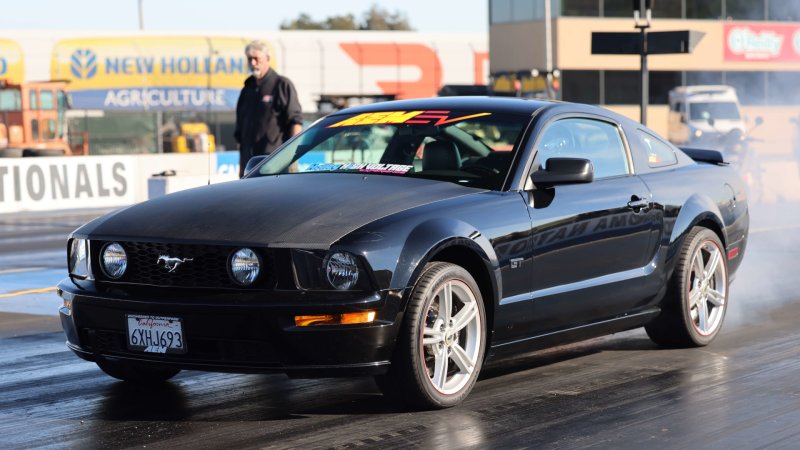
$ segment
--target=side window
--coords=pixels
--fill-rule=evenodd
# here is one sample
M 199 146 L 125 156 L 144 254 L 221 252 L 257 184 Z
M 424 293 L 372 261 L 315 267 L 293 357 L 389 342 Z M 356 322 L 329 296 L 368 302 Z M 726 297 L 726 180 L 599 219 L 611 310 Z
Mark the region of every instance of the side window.
M 593 165 L 595 179 L 629 174 L 626 152 L 618 128 L 610 123 L 596 120 L 579 118 L 557 120 L 546 128 L 538 145 L 539 161 L 546 168 L 547 159 L 555 157 L 586 158 L 590 160 Z
M 640 129 L 636 129 L 636 133 L 643 147 L 647 154 L 648 165 L 652 168 L 657 168 L 677 164 L 677 157 L 671 145 L 664 142 L 660 139 Z
M 53 91 L 47 90 L 42 90 L 39 95 L 40 101 L 40 108 L 43 110 L 51 110 L 55 109 L 55 107 Z
M 39 138 L 39 123 L 37 119 L 32 119 L 31 122 L 31 131 L 32 139 L 34 140 L 38 140 Z

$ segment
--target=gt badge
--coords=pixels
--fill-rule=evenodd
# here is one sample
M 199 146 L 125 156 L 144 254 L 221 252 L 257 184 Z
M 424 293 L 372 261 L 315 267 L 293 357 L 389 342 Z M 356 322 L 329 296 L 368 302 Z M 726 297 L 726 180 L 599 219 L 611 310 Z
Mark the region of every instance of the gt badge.
M 161 255 L 158 257 L 157 264 L 158 266 L 166 268 L 170 273 L 175 272 L 180 265 L 184 263 L 193 261 L 193 258 L 181 258 L 171 257 L 167 255 Z

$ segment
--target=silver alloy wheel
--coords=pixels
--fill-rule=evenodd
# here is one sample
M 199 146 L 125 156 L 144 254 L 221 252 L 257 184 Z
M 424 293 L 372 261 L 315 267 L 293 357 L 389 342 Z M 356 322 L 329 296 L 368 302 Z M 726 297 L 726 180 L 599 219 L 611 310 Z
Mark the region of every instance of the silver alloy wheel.
M 478 361 L 483 328 L 475 295 L 466 283 L 455 278 L 445 282 L 435 294 L 425 313 L 425 322 L 422 331 L 422 352 L 425 362 L 428 378 L 434 388 L 444 395 L 457 393 L 469 382 Z
M 723 259 L 724 255 L 721 249 L 714 241 L 706 240 L 699 245 L 692 256 L 688 298 L 689 308 L 692 323 L 698 333 L 704 336 L 713 335 L 721 325 L 726 305 L 727 293 L 727 269 Z

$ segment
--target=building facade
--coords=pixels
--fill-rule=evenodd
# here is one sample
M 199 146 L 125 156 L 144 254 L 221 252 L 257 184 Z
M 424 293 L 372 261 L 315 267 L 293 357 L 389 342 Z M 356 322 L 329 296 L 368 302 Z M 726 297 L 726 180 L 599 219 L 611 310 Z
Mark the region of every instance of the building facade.
M 667 92 L 678 85 L 725 84 L 735 87 L 746 112 L 764 116 L 768 126 L 790 127 L 789 119 L 800 104 L 800 0 L 655 0 L 650 31 L 695 30 L 705 34 L 691 54 L 653 55 L 647 58 L 650 71 L 648 125 L 660 132 L 666 127 Z M 591 32 L 635 32 L 631 0 L 490 0 L 489 54 L 492 84 L 500 90 L 517 89 L 519 95 L 535 95 L 544 85 L 543 81 L 548 65 L 548 41 L 555 96 L 563 100 L 605 105 L 638 119 L 640 90 L 639 55 L 592 55 L 591 50 Z M 546 5 L 550 10 L 550 20 L 545 20 Z

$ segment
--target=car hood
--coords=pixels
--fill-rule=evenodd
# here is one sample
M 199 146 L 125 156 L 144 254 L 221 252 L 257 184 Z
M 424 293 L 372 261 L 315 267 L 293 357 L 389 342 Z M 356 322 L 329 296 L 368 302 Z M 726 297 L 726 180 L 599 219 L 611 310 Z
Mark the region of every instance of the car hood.
M 178 192 L 150 200 L 110 214 L 88 224 L 75 232 L 80 235 L 90 235 L 94 239 L 114 239 L 168 241 L 205 241 L 267 245 L 271 247 L 326 248 L 347 234 L 371 222 L 391 214 L 430 203 L 484 191 L 479 189 L 465 187 L 452 183 L 394 176 L 332 173 L 271 176 L 246 179 Z

